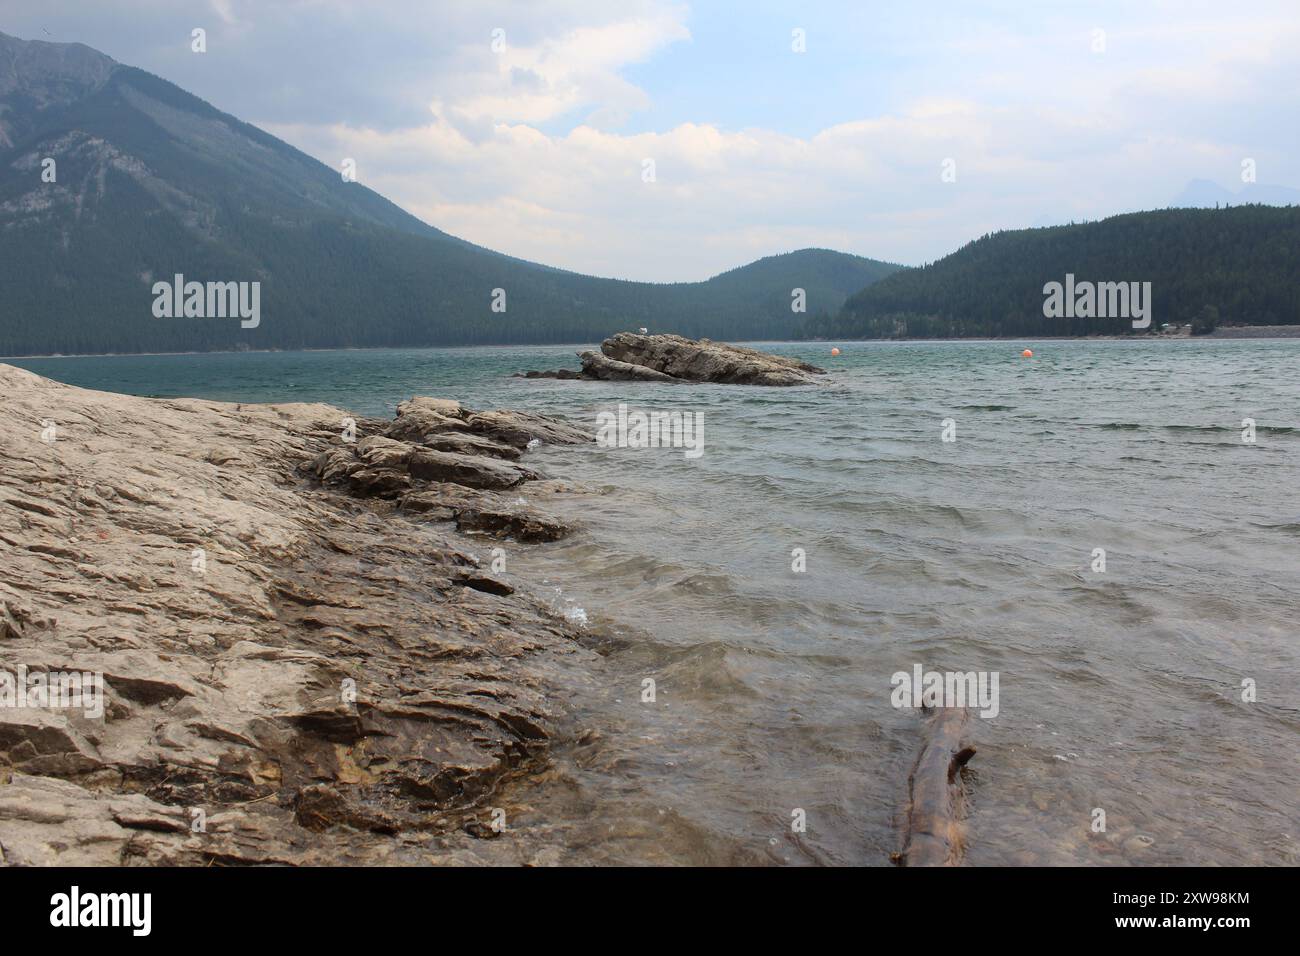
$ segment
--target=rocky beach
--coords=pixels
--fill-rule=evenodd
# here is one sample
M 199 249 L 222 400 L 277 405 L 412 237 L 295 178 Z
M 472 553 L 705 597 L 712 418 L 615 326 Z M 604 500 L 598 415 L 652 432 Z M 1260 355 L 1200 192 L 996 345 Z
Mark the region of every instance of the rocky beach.
M 0 364 L 0 566 L 0 668 L 11 674 L 102 674 L 103 713 L 56 707 L 0 707 L 0 863 L 12 865 L 229 864 L 407 864 L 532 861 L 526 844 L 490 840 L 512 811 L 512 784 L 536 771 L 545 760 L 561 676 L 590 657 L 563 616 L 521 593 L 490 567 L 491 547 L 563 537 L 569 528 L 537 506 L 553 484 L 523 463 L 530 445 L 591 441 L 589 435 L 554 418 L 503 411 L 476 412 L 449 401 L 413 398 L 392 421 L 358 418 L 322 403 L 266 405 L 147 399 L 74 388 Z

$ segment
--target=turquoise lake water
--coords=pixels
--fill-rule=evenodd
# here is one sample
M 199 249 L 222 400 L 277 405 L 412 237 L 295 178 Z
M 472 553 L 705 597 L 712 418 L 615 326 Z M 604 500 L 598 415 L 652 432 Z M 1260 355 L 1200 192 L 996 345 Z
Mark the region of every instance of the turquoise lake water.
M 590 682 L 570 690 L 566 739 L 555 747 L 556 775 L 530 796 L 531 816 L 511 825 L 545 828 L 579 860 L 598 862 L 738 862 L 888 864 L 919 736 L 916 713 L 891 706 L 891 674 L 914 668 L 1000 674 L 999 715 L 976 721 L 967 860 L 971 864 L 1299 864 L 1300 637 L 1300 340 L 884 343 L 796 344 L 759 346 L 828 367 L 826 386 L 785 389 L 512 379 L 512 371 L 578 366 L 573 346 L 31 359 L 6 360 L 70 384 L 139 394 L 256 402 L 321 400 L 364 415 L 391 415 L 398 401 L 417 394 L 563 415 L 595 427 L 596 414 L 625 402 L 632 408 L 703 413 L 704 454 L 689 460 L 680 449 L 539 448 L 528 461 L 576 488 L 545 504 L 583 525 L 568 541 L 512 549 L 510 574 L 582 623 L 604 655 Z M 1106 833 L 1091 832 L 1096 808 L 1106 811 Z M 655 704 L 640 699 L 645 679 L 655 680 Z M 791 832 L 794 811 L 805 812 L 807 832 Z M 793 550 L 806 553 L 806 572 L 792 571 Z M 1255 442 L 1242 441 L 1243 419 L 1255 421 Z M 1093 571 L 1096 549 L 1105 550 L 1106 571 Z M 1253 682 L 1258 699 L 1243 701 L 1243 682 Z

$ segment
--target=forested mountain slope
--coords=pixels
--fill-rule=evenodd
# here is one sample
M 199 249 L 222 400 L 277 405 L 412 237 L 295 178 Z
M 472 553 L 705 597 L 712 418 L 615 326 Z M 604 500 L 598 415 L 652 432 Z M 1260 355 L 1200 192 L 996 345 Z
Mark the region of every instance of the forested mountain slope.
M 0 33 L 0 354 L 209 350 L 218 349 L 587 342 L 637 326 L 721 339 L 789 338 L 806 316 L 791 311 L 791 289 L 805 288 L 808 314 L 837 311 L 848 295 L 899 267 L 823 249 L 770 257 L 704 282 L 656 285 L 590 277 L 505 256 L 457 239 L 413 217 L 358 182 L 151 74 L 123 65 L 83 45 L 24 41 Z M 260 323 L 253 329 L 227 319 L 154 317 L 152 285 L 178 274 L 192 282 L 260 282 Z M 505 312 L 492 311 L 495 289 L 504 289 Z
M 1205 317 L 1228 324 L 1300 324 L 1300 207 L 1247 205 L 1216 209 L 1171 209 L 1127 214 L 1089 223 L 1002 232 L 982 237 L 928 266 L 900 271 L 850 296 L 839 315 L 811 317 L 803 329 L 805 336 L 838 338 L 1036 336 L 1132 333 L 1132 320 L 1123 316 L 1045 316 L 1045 285 L 1074 276 L 1076 282 L 1151 282 L 1151 332 L 1164 323 L 1186 323 Z

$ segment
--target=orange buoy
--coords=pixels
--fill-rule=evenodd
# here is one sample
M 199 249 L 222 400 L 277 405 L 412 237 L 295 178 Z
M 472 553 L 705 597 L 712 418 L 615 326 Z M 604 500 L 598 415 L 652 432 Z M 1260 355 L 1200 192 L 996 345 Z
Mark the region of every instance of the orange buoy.
M 831 356 L 838 356 L 840 353 L 840 349 L 837 347 L 833 347 L 831 350 Z
M 1033 356 L 1033 351 L 1029 349 L 1025 349 L 1021 352 L 1023 357 L 1028 358 Z

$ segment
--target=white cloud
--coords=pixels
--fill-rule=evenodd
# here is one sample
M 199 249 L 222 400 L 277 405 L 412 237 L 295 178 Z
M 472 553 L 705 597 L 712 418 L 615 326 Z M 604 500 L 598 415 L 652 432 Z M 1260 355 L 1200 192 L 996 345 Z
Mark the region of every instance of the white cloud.
M 1226 16 L 1195 23 L 1110 23 L 1106 54 L 1092 54 L 1090 28 L 1049 21 L 1031 30 L 953 28 L 945 44 L 958 56 L 947 73 L 918 86 L 912 99 L 886 114 L 849 119 L 803 138 L 764 129 L 729 130 L 710 123 L 684 122 L 659 131 L 620 135 L 609 120 L 646 106 L 646 94 L 620 79 L 620 70 L 690 36 L 676 12 L 557 32 L 508 49 L 497 69 L 459 97 L 435 103 L 429 124 L 387 133 L 338 125 L 326 128 L 276 127 L 272 131 L 320 156 L 357 155 L 374 172 L 368 183 L 426 220 L 484 246 L 575 270 L 651 280 L 695 280 L 755 257 L 806 245 L 831 246 L 875 257 L 915 262 L 936 258 L 986 230 L 1086 218 L 1159 205 L 1210 168 L 1231 176 L 1248 146 L 1220 135 L 1206 111 L 1248 110 L 1271 71 L 1295 68 L 1296 24 L 1269 20 L 1263 43 L 1251 18 Z M 586 109 L 595 120 L 564 131 L 545 130 L 549 121 Z M 939 175 L 944 158 L 956 160 L 957 182 L 945 184 Z M 641 182 L 642 159 L 655 159 L 657 183 Z
M 693 32 L 690 10 L 656 0 L 456 3 L 379 2 L 356 6 L 339 0 L 121 0 L 138 18 L 79 7 L 76 39 L 117 36 L 105 51 L 151 69 L 335 166 L 344 155 L 357 158 L 362 181 L 438 227 L 500 251 L 580 271 L 657 281 L 701 278 L 759 256 L 814 244 L 910 263 L 937 258 L 987 230 L 1107 215 L 1167 203 L 1193 178 L 1209 178 L 1233 187 L 1243 156 L 1257 159 L 1261 182 L 1300 185 L 1300 135 L 1293 120 L 1300 81 L 1300 25 L 1283 0 L 1242 8 L 1204 3 L 1099 3 L 1082 12 L 1058 7 L 1030 16 L 972 4 L 928 10 L 833 8 L 803 63 L 813 75 L 833 22 L 876 57 L 839 54 L 836 70 L 806 94 L 839 109 L 822 128 L 793 135 L 788 108 L 751 128 L 730 126 L 678 99 L 673 110 L 655 112 L 655 59 L 683 52 L 742 60 L 743 39 Z M 835 81 L 860 74 L 889 89 L 870 109 L 840 93 Z M 207 57 L 188 54 L 188 34 L 198 12 L 212 20 Z M 678 79 L 680 87 L 728 82 L 730 61 Z M 752 32 L 766 15 L 775 37 L 789 34 L 768 12 L 734 10 Z M 1092 28 L 1106 29 L 1106 52 L 1091 51 Z M 655 159 L 657 183 L 642 182 L 641 162 Z M 939 178 L 946 157 L 956 162 L 956 183 Z M 734 91 L 761 105 L 767 91 L 761 87 Z M 491 50 L 492 30 L 505 29 L 505 50 Z
M 664 10 L 656 14 L 598 26 L 578 28 L 556 38 L 547 38 L 532 46 L 517 47 L 507 42 L 498 57 L 497 81 L 489 91 L 471 96 L 456 104 L 455 109 L 465 116 L 507 122 L 546 122 L 581 107 L 595 107 L 609 115 L 621 115 L 649 104 L 647 94 L 622 78 L 617 71 L 630 64 L 642 61 L 669 43 L 689 38 L 689 32 L 677 15 Z

